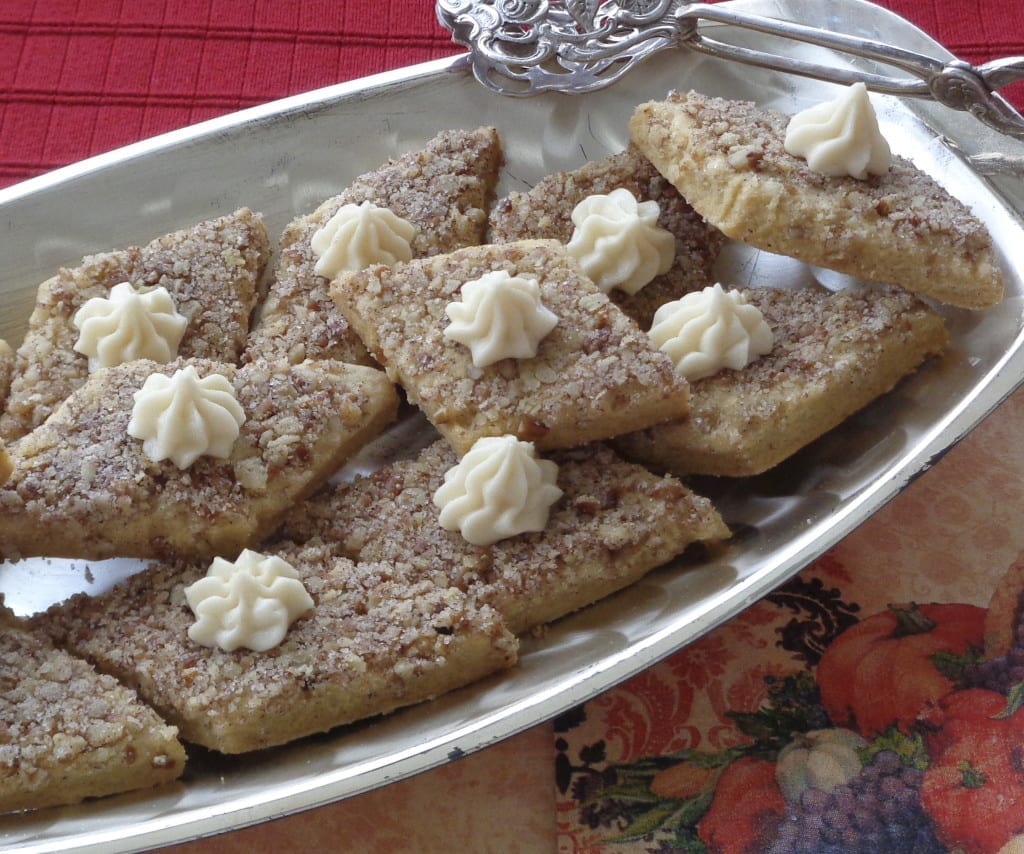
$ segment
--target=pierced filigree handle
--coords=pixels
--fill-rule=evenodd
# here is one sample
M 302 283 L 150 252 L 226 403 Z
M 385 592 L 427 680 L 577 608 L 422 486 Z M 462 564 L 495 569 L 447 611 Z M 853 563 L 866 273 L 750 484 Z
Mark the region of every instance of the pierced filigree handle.
M 905 96 L 931 98 L 951 108 L 967 111 L 1001 133 L 1024 139 L 1024 118 L 995 91 L 1024 77 L 1024 57 L 1003 58 L 977 67 L 959 60 L 947 62 L 881 42 L 700 3 L 688 3 L 683 0 L 437 0 L 438 20 L 453 32 L 453 39 L 469 48 L 475 77 L 487 87 L 502 94 L 529 95 L 545 91 L 588 92 L 610 85 L 656 51 L 672 46 L 681 46 L 721 58 L 838 83 L 864 82 L 874 91 Z M 709 36 L 706 25 L 753 30 L 865 58 L 904 71 L 902 76 L 890 76 L 802 61 L 788 56 L 739 46 Z
M 453 40 L 470 48 L 474 74 L 487 87 L 502 94 L 529 95 L 545 91 L 586 92 L 602 88 L 616 81 L 654 52 L 678 43 L 679 27 L 674 14 L 686 3 L 679 0 L 499 0 L 437 0 L 437 19 L 453 33 Z

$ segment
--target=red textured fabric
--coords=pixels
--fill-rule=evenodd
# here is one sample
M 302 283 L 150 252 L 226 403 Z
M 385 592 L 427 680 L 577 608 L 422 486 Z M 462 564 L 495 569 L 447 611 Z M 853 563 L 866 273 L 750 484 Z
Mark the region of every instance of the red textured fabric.
M 421 0 L 282 0 L 260 5 L 234 0 L 148 0 L 144 3 L 114 0 L 6 0 L 0 4 L 0 184 L 8 184 L 106 150 L 212 117 L 302 91 L 458 52 L 447 32 L 437 25 L 432 4 Z
M 305 90 L 457 52 L 446 31 L 437 25 L 431 0 L 282 0 L 258 5 L 238 0 L 42 0 L 4 0 L 0 5 L 0 185 L 5 185 L 97 153 L 184 125 Z M 1024 51 L 1024 20 L 1017 0 L 883 0 L 882 4 L 908 17 L 971 63 Z M 1015 101 L 1024 105 L 1019 86 Z

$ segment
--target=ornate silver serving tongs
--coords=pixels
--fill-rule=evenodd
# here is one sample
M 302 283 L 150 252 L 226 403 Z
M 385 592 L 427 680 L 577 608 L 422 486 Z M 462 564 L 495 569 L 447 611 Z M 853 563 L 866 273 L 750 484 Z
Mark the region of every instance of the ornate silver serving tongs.
M 873 91 L 902 96 L 930 98 L 951 108 L 968 111 L 985 124 L 1005 134 L 1024 140 L 1024 117 L 995 91 L 1024 77 L 1024 57 L 1004 58 L 976 66 L 957 60 L 949 62 L 881 42 L 710 5 L 679 0 L 437 0 L 438 20 L 452 31 L 454 40 L 470 48 L 473 71 L 480 83 L 501 94 L 530 95 L 545 91 L 588 92 L 613 83 L 653 53 L 670 46 L 684 46 L 708 55 L 845 85 L 862 80 Z M 731 26 L 832 49 L 900 69 L 909 76 L 889 76 L 820 64 L 717 40 L 708 35 L 706 24 Z

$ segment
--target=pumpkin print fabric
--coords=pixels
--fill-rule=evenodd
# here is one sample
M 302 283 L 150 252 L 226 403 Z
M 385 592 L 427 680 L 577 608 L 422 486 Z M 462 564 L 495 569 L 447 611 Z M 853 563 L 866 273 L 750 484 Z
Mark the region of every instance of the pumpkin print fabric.
M 1018 392 L 941 462 L 849 537 L 791 581 L 728 623 L 626 683 L 555 721 L 555 780 L 560 852 L 658 852 L 1010 852 L 1024 850 L 1024 529 L 1024 446 L 1013 427 L 1024 419 L 1024 392 Z M 995 633 L 1009 639 L 998 649 L 990 642 Z

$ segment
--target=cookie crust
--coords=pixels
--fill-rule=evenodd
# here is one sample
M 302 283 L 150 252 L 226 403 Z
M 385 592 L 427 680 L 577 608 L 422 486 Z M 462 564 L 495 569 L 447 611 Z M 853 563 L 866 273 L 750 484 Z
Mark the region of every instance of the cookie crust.
M 1003 278 L 989 233 L 967 207 L 904 158 L 896 157 L 888 173 L 862 181 L 846 177 L 833 178 L 816 173 L 801 159 L 788 154 L 782 147 L 789 116 L 742 101 L 733 101 L 691 93 L 670 93 L 667 100 L 639 105 L 630 124 L 632 138 L 641 150 L 703 216 L 729 236 L 757 247 L 859 277 L 889 283 L 958 307 L 980 308 L 995 304 L 1003 297 Z
M 671 361 L 650 344 L 646 335 L 582 274 L 577 264 L 556 241 L 524 241 L 476 247 L 391 268 L 379 266 L 332 283 L 332 296 L 378 360 L 461 455 L 481 436 L 513 434 L 546 450 L 583 444 L 681 416 L 688 410 L 688 384 L 674 370 Z M 559 317 L 558 325 L 541 341 L 535 359 L 505 359 L 483 368 L 474 367 L 468 348 L 444 337 L 446 304 L 459 298 L 462 284 L 493 270 L 538 277 L 542 303 Z
M 558 484 L 564 495 L 553 507 L 545 531 L 505 539 L 489 546 L 472 546 L 458 533 L 441 529 L 432 496 L 458 458 L 445 441 L 437 441 L 415 459 L 398 462 L 352 484 L 339 485 L 298 505 L 282 525 L 282 535 L 300 541 L 316 538 L 332 542 L 354 559 L 408 562 L 422 574 L 471 593 L 475 601 L 494 607 L 517 635 L 590 604 L 626 586 L 680 554 L 693 542 L 726 539 L 730 532 L 711 504 L 675 479 L 656 476 L 623 460 L 600 443 L 548 456 L 559 465 Z
M 187 759 L 174 727 L 166 724 L 131 691 L 111 677 L 97 673 L 90 665 L 54 647 L 49 638 L 16 622 L 5 608 L 0 615 L 0 680 L 4 686 L 0 704 L 0 812 L 76 803 L 84 799 L 164 784 L 179 778 Z
M 677 475 L 701 474 L 738 476 L 758 474 L 779 463 L 894 386 L 903 377 L 915 370 L 928 356 L 941 353 L 949 337 L 942 318 L 910 293 L 892 288 L 831 293 L 818 288 L 791 290 L 753 287 L 742 292 L 759 308 L 773 331 L 775 343 L 771 352 L 739 371 L 726 370 L 691 384 L 691 412 L 688 418 L 616 438 L 612 444 L 626 457 Z
M 661 304 L 713 284 L 713 267 L 724 242 L 724 235 L 704 220 L 679 193 L 633 145 L 624 151 L 599 161 L 592 161 L 576 170 L 554 174 L 543 179 L 528 192 L 513 193 L 498 202 L 490 217 L 490 238 L 492 242 L 503 243 L 526 239 L 552 239 L 568 244 L 574 230 L 571 216 L 575 206 L 591 195 L 606 195 L 619 188 L 628 189 L 639 202 L 654 201 L 659 205 L 658 225 L 672 233 L 675 239 L 675 255 L 671 269 L 653 280 L 632 296 L 617 289 L 611 290 L 610 298 L 643 329 L 649 328 L 654 313 Z
M 281 554 L 294 566 L 315 603 L 314 609 L 294 623 L 280 645 L 264 654 L 242 649 L 230 653 L 198 646 L 186 636 L 193 619 L 182 590 L 205 573 L 205 565 L 157 564 L 100 597 L 77 596 L 39 616 L 35 622 L 57 641 L 134 688 L 167 719 L 178 726 L 184 739 L 223 753 L 239 753 L 276 745 L 430 698 L 513 665 L 518 644 L 492 609 L 474 607 L 458 589 L 437 587 L 401 566 L 352 563 L 321 544 Z
M 16 354 L 16 362 L 6 411 L 0 417 L 0 437 L 13 441 L 41 424 L 66 397 L 86 382 L 89 374 L 87 357 L 73 350 L 79 334 L 72 321 L 79 308 L 92 297 L 106 297 L 113 286 L 127 280 L 137 287 L 163 286 L 171 293 L 178 311 L 189 319 L 177 356 L 236 362 L 243 349 L 251 315 L 257 301 L 258 283 L 269 256 L 269 244 L 262 217 L 246 208 L 161 237 L 145 245 L 85 257 L 78 267 L 66 268 L 40 286 L 26 336 Z
M 328 361 L 312 361 L 298 365 L 255 363 L 240 368 L 204 360 L 181 360 L 166 366 L 141 360 L 95 373 L 46 423 L 21 440 L 13 451 L 14 475 L 0 490 L 0 554 L 9 557 L 39 555 L 83 558 L 235 555 L 269 534 L 290 506 L 314 491 L 351 455 L 395 418 L 398 402 L 394 388 L 380 370 Z M 202 457 L 184 471 L 168 460 L 153 462 L 143 454 L 142 442 L 127 435 L 134 394 L 155 370 L 170 375 L 185 364 L 194 364 L 201 377 L 216 372 L 228 377 L 247 416 L 228 460 Z
M 482 127 L 472 131 L 444 131 L 422 149 L 406 154 L 356 179 L 344 192 L 323 202 L 314 212 L 294 219 L 283 232 L 275 278 L 246 347 L 245 360 L 285 358 L 295 364 L 307 358 L 327 358 L 358 364 L 373 364 L 364 344 L 330 299 L 328 279 L 315 273 L 316 257 L 309 244 L 311 238 L 342 206 L 368 201 L 387 209 L 418 227 L 412 243 L 413 257 L 428 257 L 483 242 L 488 209 L 493 199 L 503 156 L 496 130 Z

